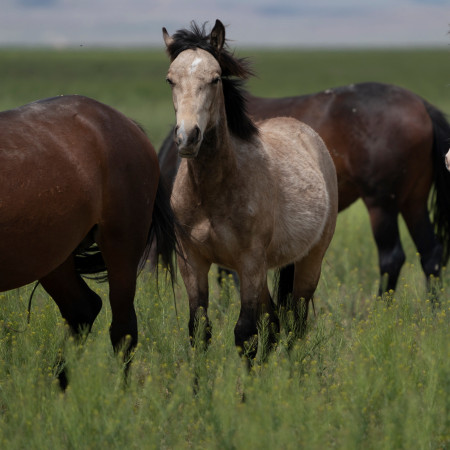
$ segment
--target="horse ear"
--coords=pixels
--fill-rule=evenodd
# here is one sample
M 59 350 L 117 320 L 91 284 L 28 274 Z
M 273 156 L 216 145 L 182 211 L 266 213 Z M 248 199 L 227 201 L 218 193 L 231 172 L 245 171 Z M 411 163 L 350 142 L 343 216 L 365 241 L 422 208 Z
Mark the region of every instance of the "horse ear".
M 167 48 L 173 43 L 173 38 L 170 36 L 165 27 L 162 28 L 163 37 L 165 44 Z
M 225 28 L 221 21 L 217 19 L 213 28 L 210 35 L 210 42 L 212 46 L 216 49 L 218 53 L 220 53 L 224 45 L 225 41 Z

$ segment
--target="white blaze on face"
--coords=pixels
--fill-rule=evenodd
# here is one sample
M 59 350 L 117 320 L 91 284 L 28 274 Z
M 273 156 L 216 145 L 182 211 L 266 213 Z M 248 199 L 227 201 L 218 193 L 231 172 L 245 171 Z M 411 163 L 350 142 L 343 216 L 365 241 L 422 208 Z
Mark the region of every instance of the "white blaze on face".
M 184 140 L 186 140 L 187 137 L 185 128 L 185 124 L 184 120 L 182 120 L 178 129 L 178 133 L 177 131 L 178 136 L 182 138 Z
M 201 63 L 202 59 L 198 57 L 196 57 L 192 63 L 190 69 L 190 74 L 192 74 L 196 71 L 199 64 Z

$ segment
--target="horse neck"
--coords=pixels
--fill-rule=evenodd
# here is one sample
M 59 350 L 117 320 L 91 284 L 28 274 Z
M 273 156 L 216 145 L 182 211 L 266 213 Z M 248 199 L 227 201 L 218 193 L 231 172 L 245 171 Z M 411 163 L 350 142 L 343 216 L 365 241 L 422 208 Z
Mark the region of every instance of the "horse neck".
M 202 143 L 196 158 L 187 161 L 190 178 L 192 183 L 202 192 L 208 193 L 208 195 L 217 190 L 221 190 L 224 183 L 230 183 L 232 179 L 238 176 L 237 166 L 233 140 L 225 123 L 216 126 L 206 132 Z

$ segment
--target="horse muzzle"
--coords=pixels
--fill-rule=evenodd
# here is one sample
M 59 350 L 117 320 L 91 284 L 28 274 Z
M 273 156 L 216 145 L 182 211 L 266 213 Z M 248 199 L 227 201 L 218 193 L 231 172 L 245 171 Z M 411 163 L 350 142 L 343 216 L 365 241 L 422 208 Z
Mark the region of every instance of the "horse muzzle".
M 177 146 L 179 156 L 183 158 L 194 158 L 197 156 L 198 152 L 202 139 L 202 133 L 199 127 L 196 124 L 188 133 L 184 128 L 182 128 L 177 125 L 175 128 L 175 142 Z

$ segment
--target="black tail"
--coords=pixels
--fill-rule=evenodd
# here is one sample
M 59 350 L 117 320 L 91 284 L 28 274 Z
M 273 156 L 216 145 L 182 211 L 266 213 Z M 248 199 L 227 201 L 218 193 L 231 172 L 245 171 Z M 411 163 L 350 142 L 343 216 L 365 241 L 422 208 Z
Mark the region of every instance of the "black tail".
M 176 235 L 177 224 L 170 202 L 170 192 L 167 188 L 163 179 L 160 178 L 157 191 L 153 209 L 152 223 L 149 234 L 146 251 L 141 265 L 145 265 L 152 243 L 156 240 L 156 252 L 164 267 L 166 267 L 173 285 L 176 275 L 174 260 L 174 256 L 178 249 L 178 243 Z
M 434 175 L 434 184 L 431 198 L 430 207 L 434 229 L 437 236 L 443 247 L 443 264 L 447 264 L 450 254 L 450 172 L 446 169 L 444 159 L 445 155 L 449 149 L 450 139 L 450 125 L 442 112 L 430 104 L 425 103 L 429 115 L 433 124 L 433 149 L 432 151 Z

